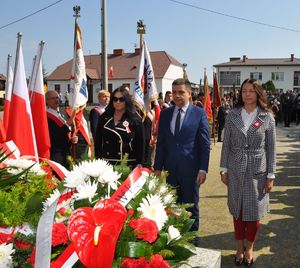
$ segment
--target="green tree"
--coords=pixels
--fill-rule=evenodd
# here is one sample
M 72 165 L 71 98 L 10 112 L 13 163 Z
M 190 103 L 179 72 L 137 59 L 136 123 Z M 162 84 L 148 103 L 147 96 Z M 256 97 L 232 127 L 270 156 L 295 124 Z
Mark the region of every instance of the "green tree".
M 275 91 L 276 93 L 276 88 L 272 80 L 267 81 L 266 83 L 262 84 L 262 86 L 266 91 L 270 91 L 274 93 Z

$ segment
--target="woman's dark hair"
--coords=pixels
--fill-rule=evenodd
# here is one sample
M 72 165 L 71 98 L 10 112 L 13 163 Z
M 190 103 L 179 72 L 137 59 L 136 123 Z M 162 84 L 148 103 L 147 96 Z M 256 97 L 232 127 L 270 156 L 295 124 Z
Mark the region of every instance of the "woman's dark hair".
M 131 97 L 126 86 L 122 86 L 117 88 L 112 92 L 109 104 L 107 108 L 107 113 L 109 116 L 113 116 L 115 109 L 113 105 L 113 100 L 116 93 L 119 92 L 121 93 L 125 100 L 125 114 L 131 117 L 134 112 L 134 105 Z
M 244 105 L 243 99 L 242 98 L 242 94 L 243 86 L 246 84 L 251 84 L 257 95 L 257 106 L 266 111 L 271 112 L 271 111 L 268 107 L 266 96 L 264 90 L 257 80 L 247 78 L 249 79 L 244 80 L 241 86 L 240 94 L 238 96 L 236 107 L 243 107 Z

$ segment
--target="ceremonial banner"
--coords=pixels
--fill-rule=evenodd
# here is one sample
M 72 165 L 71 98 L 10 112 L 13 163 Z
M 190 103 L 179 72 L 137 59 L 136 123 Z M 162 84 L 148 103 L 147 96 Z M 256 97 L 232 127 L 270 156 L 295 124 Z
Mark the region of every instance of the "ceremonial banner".
M 210 90 L 208 84 L 206 72 L 205 71 L 204 78 L 204 102 L 203 107 L 205 110 L 206 111 L 209 123 L 212 123 L 213 117 L 211 105 Z
M 213 104 L 215 108 L 217 108 L 221 106 L 221 101 L 219 89 L 217 78 L 217 76 L 215 72 L 214 74 L 214 79 L 213 77 L 214 82 L 213 87 Z
M 75 25 L 74 48 L 73 64 L 72 71 L 71 80 L 70 99 L 69 104 L 73 111 L 74 110 L 79 107 L 85 105 L 88 99 L 87 80 L 86 75 L 85 64 L 82 47 L 82 37 L 80 28 L 76 20 Z
M 9 118 L 9 113 L 11 100 L 13 81 L 13 71 L 10 64 L 10 55 L 8 55 L 7 68 L 7 76 L 5 86 L 5 100 L 4 107 L 3 122 L 5 131 L 7 130 Z
M 130 90 L 130 94 L 132 95 L 134 103 L 139 109 L 142 113 L 144 119 L 146 115 L 151 108 L 151 102 L 155 100 L 158 106 L 157 100 L 158 96 L 157 89 L 155 82 L 154 72 L 153 69 L 149 51 L 145 41 L 143 41 L 142 51 L 141 51 L 139 67 L 136 81 L 133 88 Z M 158 118 L 159 114 L 155 117 Z
M 50 149 L 51 145 L 50 141 L 48 125 L 45 100 L 44 91 L 44 86 L 43 77 L 41 56 L 44 42 L 42 42 L 39 44 L 37 56 L 35 58 L 33 69 L 29 85 L 29 90 L 31 97 L 31 108 L 34 128 L 35 134 L 38 153 L 39 157 L 46 158 L 50 159 Z
M 16 56 L 15 73 L 12 92 L 11 104 L 11 108 L 9 114 L 9 119 L 7 133 L 7 141 L 13 140 L 16 145 L 19 149 L 22 155 L 34 155 L 38 160 L 37 150 L 34 131 L 33 126 L 31 110 L 27 85 L 26 78 L 21 41 L 21 33 L 18 36 L 18 42 Z

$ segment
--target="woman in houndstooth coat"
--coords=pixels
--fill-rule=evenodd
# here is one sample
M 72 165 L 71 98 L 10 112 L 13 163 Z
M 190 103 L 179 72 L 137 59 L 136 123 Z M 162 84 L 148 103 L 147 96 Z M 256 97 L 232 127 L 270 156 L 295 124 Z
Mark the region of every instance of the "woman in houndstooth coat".
M 224 139 L 222 150 L 220 168 L 221 180 L 228 188 L 228 204 L 229 210 L 233 217 L 235 234 L 235 238 L 237 242 L 237 252 L 235 258 L 235 264 L 239 266 L 243 263 L 247 266 L 253 265 L 253 246 L 257 235 L 260 219 L 269 212 L 269 193 L 273 185 L 275 169 L 275 121 L 272 112 L 267 107 L 267 101 L 265 97 L 263 89 L 255 79 L 247 79 L 242 83 L 237 105 L 228 115 L 226 119 Z M 247 244 L 244 249 L 244 240 L 247 240 Z

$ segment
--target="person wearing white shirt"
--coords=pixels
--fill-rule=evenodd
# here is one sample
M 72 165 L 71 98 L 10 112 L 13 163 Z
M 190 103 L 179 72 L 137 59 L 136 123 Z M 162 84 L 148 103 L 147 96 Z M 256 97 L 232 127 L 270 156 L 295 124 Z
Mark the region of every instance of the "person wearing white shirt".
M 272 112 L 267 106 L 267 101 L 263 89 L 255 79 L 246 79 L 241 86 L 241 94 L 239 94 L 237 105 L 228 115 L 226 119 L 224 137 L 221 156 L 220 168 L 221 180 L 228 188 L 228 204 L 229 210 L 233 217 L 235 236 L 237 245 L 237 249 L 234 261 L 237 266 L 244 265 L 249 267 L 253 265 L 254 255 L 253 250 L 259 227 L 259 220 L 269 212 L 269 192 L 271 191 L 275 177 L 275 142 L 276 138 L 275 133 L 275 121 Z

